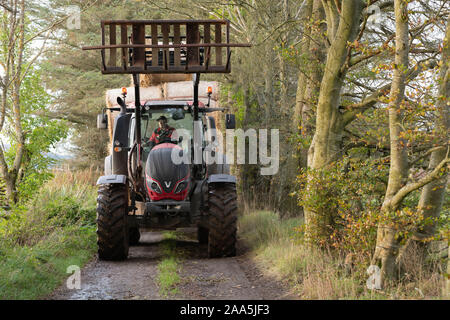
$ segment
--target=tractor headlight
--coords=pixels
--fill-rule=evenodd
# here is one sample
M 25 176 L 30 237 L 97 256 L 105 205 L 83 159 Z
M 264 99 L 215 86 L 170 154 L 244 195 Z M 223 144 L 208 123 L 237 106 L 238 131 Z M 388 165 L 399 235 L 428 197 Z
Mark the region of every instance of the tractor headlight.
M 162 192 L 161 188 L 160 188 L 159 184 L 152 180 L 148 180 L 149 185 L 151 190 L 157 193 L 161 194 Z
M 178 183 L 176 188 L 175 189 L 175 193 L 179 193 L 186 189 L 187 185 L 188 187 L 188 182 L 185 180 L 182 181 Z

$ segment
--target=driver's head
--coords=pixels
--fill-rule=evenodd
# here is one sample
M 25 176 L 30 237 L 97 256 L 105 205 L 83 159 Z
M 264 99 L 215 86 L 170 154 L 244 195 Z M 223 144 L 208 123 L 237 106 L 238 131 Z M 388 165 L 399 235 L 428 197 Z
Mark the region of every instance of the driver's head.
M 160 116 L 157 120 L 159 124 L 160 129 L 161 128 L 165 128 L 167 125 L 167 118 L 164 116 Z

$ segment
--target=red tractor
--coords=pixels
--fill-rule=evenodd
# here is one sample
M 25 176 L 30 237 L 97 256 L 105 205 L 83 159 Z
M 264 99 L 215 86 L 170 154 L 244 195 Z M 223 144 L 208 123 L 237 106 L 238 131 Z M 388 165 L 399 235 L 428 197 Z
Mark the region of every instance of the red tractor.
M 236 178 L 230 174 L 227 164 L 206 164 L 204 155 L 205 149 L 215 138 L 207 133 L 208 129 L 215 129 L 215 120 L 207 114 L 224 109 L 210 107 L 199 102 L 198 93 L 200 73 L 230 73 L 230 47 L 245 46 L 249 45 L 229 43 L 229 22 L 225 20 L 176 20 L 172 21 L 150 20 L 146 21 L 102 21 L 102 46 L 82 48 L 88 50 L 101 50 L 102 64 L 102 74 L 128 73 L 133 75 L 134 85 L 134 106 L 127 106 L 124 92 L 123 97 L 117 97 L 118 108 L 109 108 L 109 111 L 120 111 L 113 124 L 111 155 L 105 159 L 105 175 L 98 179 L 97 233 L 99 258 L 103 260 L 122 260 L 127 258 L 129 246 L 137 243 L 140 237 L 139 228 L 172 229 L 183 227 L 198 227 L 198 242 L 208 244 L 208 257 L 226 257 L 235 255 L 237 212 Z M 139 74 L 153 74 L 176 73 L 194 73 L 193 98 L 183 101 L 150 101 L 141 105 Z M 172 134 L 157 140 L 150 140 L 158 125 L 157 119 L 164 119 L 173 130 L 185 132 L 183 139 Z M 225 123 L 226 129 L 235 129 L 235 116 L 227 113 Z M 97 126 L 106 128 L 106 115 L 101 114 Z M 173 162 L 173 154 L 185 159 L 180 162 Z M 200 154 L 200 161 L 194 156 Z

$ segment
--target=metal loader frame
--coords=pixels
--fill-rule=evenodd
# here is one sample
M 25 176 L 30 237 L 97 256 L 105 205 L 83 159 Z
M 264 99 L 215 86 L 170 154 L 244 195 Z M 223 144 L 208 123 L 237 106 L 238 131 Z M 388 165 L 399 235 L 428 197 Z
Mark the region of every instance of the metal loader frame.
M 106 20 L 101 22 L 102 38 L 102 45 L 83 47 L 83 50 L 101 50 L 102 66 L 102 74 L 143 74 L 166 73 L 231 73 L 231 67 L 230 61 L 231 55 L 230 47 L 250 47 L 250 44 L 230 43 L 229 30 L 231 23 L 227 20 Z

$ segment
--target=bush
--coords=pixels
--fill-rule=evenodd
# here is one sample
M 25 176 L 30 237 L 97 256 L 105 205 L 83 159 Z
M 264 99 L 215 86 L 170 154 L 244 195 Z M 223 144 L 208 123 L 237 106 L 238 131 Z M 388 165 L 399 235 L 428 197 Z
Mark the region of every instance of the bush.
M 305 171 L 297 177 L 302 186 L 301 191 L 297 193 L 299 204 L 313 213 L 309 227 L 309 239 L 321 247 L 333 248 L 349 252 L 358 252 L 358 258 L 365 259 L 369 258 L 375 245 L 378 218 L 385 190 L 385 182 L 388 168 L 382 160 L 368 160 L 364 162 L 352 161 L 345 159 L 339 162 L 331 164 L 327 167 L 319 170 L 311 170 Z

